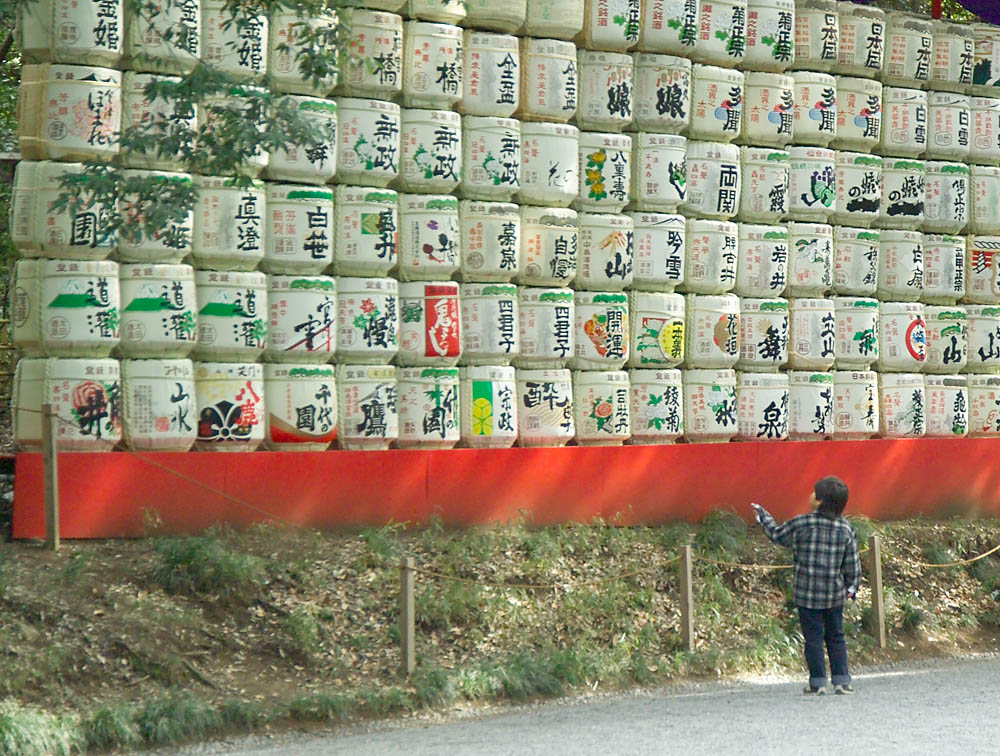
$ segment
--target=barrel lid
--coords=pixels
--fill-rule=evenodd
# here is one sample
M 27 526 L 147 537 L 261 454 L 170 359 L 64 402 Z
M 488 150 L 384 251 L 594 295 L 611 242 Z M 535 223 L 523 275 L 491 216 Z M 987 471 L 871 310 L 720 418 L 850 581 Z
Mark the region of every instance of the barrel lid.
M 265 380 L 271 380 L 279 378 L 290 379 L 335 379 L 335 370 L 333 365 L 301 364 L 282 364 L 266 363 L 263 367 L 263 375 Z
M 336 279 L 329 276 L 272 275 L 267 275 L 268 290 L 289 290 L 316 291 L 336 293 Z
M 655 67 L 683 68 L 690 71 L 692 67 L 692 63 L 688 58 L 660 53 L 638 52 L 632 53 L 636 67 L 650 66 Z
M 121 373 L 125 380 L 140 378 L 158 378 L 171 380 L 180 379 L 192 379 L 194 375 L 194 369 L 192 361 L 188 359 L 122 359 L 121 364 Z
M 511 382 L 515 381 L 515 368 L 511 366 L 499 366 L 481 365 L 479 366 L 469 366 L 459 368 L 461 381 L 465 381 L 469 380 Z
M 370 202 L 395 205 L 398 201 L 398 194 L 395 190 L 345 185 L 339 185 L 334 188 L 335 197 L 338 203 L 343 202 Z
M 522 287 L 519 290 L 519 300 L 522 302 L 541 302 L 571 304 L 574 302 L 574 292 L 568 289 L 554 288 Z
M 519 369 L 516 369 L 516 378 L 517 382 L 535 381 L 556 382 L 563 382 L 567 383 L 571 382 L 571 371 L 568 369 Z
M 578 212 L 569 208 L 551 208 L 522 205 L 520 209 L 523 224 L 549 225 L 565 227 L 569 226 L 576 227 L 578 222 Z
M 210 379 L 263 379 L 263 366 L 259 363 L 204 362 L 194 362 L 195 378 L 199 380 Z

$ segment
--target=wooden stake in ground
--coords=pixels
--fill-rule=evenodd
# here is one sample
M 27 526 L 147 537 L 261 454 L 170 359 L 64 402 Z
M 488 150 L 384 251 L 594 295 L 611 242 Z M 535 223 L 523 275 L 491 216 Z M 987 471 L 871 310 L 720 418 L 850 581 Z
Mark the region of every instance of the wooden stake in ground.
M 680 606 L 681 614 L 681 634 L 685 650 L 692 653 L 695 649 L 694 616 L 694 605 L 692 575 L 692 547 L 684 544 L 681 548 L 681 559 L 679 563 L 681 602 Z
M 414 591 L 414 576 L 415 562 L 412 557 L 407 557 L 400 565 L 401 582 L 399 624 L 401 653 L 401 673 L 407 676 L 411 675 L 415 670 L 415 614 Z
M 45 489 L 46 535 L 46 547 L 54 551 L 58 550 L 60 545 L 59 524 L 59 502 L 57 456 L 57 426 L 58 418 L 49 403 L 42 404 L 42 443 Z
M 869 540 L 870 551 L 868 559 L 869 577 L 872 593 L 872 610 L 870 630 L 878 642 L 879 648 L 884 649 L 887 645 L 885 621 L 885 606 L 882 573 L 881 540 L 879 535 L 873 535 Z

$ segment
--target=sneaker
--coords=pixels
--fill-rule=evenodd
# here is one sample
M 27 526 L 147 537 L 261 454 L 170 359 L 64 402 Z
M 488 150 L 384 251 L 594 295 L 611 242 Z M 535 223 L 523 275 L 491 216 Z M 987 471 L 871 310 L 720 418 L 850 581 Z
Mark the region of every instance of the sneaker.
M 822 687 L 806 686 L 803 690 L 804 695 L 811 695 L 822 696 L 826 694 L 826 688 Z
M 855 693 L 855 689 L 849 684 L 845 684 L 841 685 L 835 685 L 835 694 L 840 695 L 850 695 Z

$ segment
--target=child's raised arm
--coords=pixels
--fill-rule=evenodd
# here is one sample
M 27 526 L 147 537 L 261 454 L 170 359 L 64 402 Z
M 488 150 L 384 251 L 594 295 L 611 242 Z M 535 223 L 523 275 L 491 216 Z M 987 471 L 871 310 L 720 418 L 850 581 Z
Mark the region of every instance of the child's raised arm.
M 773 542 L 783 546 L 790 547 L 793 545 L 794 519 L 787 522 L 781 525 L 778 525 L 772 515 L 759 505 L 751 502 L 751 506 L 755 509 L 757 522 L 760 524 L 766 536 Z

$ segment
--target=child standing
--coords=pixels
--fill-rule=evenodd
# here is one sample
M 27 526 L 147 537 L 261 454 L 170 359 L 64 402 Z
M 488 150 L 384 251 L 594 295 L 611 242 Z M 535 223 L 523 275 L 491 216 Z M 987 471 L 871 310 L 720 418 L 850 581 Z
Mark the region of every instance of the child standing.
M 824 644 L 829 657 L 832 680 L 837 695 L 854 693 L 848 668 L 847 648 L 843 628 L 843 605 L 846 597 L 854 598 L 860 582 L 861 570 L 855 535 L 850 525 L 842 516 L 848 499 L 848 488 L 838 477 L 829 476 L 816 482 L 810 501 L 813 512 L 795 517 L 779 526 L 772 515 L 753 502 L 757 518 L 769 540 L 792 549 L 794 556 L 794 597 L 805 642 L 805 656 L 809 671 L 809 685 L 804 689 L 805 694 L 825 695 L 827 681 Z

